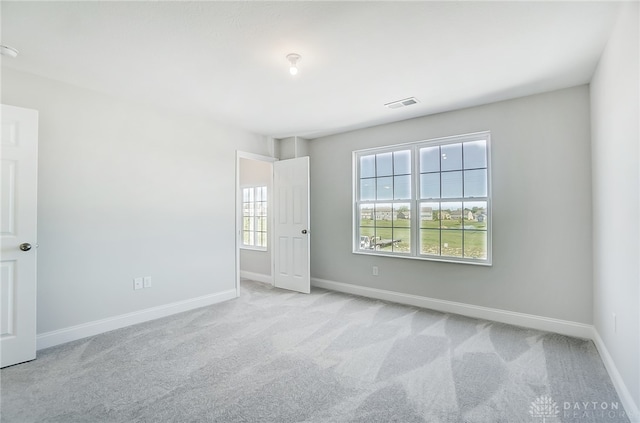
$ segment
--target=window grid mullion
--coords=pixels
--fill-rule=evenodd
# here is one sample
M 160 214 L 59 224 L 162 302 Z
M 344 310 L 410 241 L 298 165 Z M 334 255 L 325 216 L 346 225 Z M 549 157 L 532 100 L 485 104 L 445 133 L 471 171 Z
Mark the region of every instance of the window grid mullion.
M 395 203 L 392 202 L 391 205 L 390 215 L 391 233 L 391 248 L 392 252 L 395 252 L 395 246 L 393 242 L 395 238 L 395 233 L 396 231 L 394 217 L 395 207 Z M 391 199 L 395 201 L 395 152 L 391 152 Z
M 412 237 L 411 250 L 412 256 L 419 257 L 420 249 L 420 212 L 418 207 L 420 171 L 419 164 L 419 150 L 418 146 L 414 146 L 411 150 L 412 158 L 412 190 L 412 212 L 411 229 Z
M 461 234 L 462 242 L 461 257 L 465 258 L 465 231 L 464 233 L 465 228 L 464 221 L 465 223 L 464 214 L 464 200 L 461 204 Z M 464 153 L 465 149 L 464 147 L 464 143 L 461 143 L 461 166 L 462 188 L 462 195 L 464 198 L 465 194 L 464 161 Z

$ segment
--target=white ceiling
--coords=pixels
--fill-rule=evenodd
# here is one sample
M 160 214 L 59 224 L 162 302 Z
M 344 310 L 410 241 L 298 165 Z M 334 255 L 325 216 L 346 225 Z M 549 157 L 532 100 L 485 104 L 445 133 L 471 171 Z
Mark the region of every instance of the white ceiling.
M 309 138 L 582 84 L 589 82 L 617 15 L 618 4 L 607 2 L 154 2 L 1 2 L 2 42 L 21 51 L 17 59 L 2 58 L 5 66 L 136 101 L 169 107 L 181 113 L 195 114 L 257 133 L 278 138 L 295 135 Z M 420 104 L 396 110 L 386 109 L 383 104 L 412 96 L 418 97 Z M 302 54 L 298 76 L 289 76 L 286 55 L 292 52 Z

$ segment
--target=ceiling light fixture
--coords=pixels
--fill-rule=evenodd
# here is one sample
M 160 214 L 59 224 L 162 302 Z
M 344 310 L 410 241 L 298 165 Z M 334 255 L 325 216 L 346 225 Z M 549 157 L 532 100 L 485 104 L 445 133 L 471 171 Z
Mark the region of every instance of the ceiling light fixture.
M 300 55 L 295 53 L 291 53 L 286 56 L 287 60 L 290 62 L 290 66 L 289 71 L 291 75 L 295 75 L 298 73 L 297 62 L 301 60 L 301 56 Z
M 18 54 L 18 50 L 9 46 L 4 45 L 0 45 L 0 54 L 3 56 L 11 57 L 12 58 L 16 58 Z

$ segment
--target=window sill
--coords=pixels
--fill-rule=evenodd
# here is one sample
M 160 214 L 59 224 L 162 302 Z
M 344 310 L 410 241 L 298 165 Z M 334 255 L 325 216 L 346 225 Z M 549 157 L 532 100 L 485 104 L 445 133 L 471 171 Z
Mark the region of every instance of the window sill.
M 492 267 L 492 262 L 488 261 L 482 261 L 470 259 L 462 259 L 430 257 L 424 256 L 412 256 L 401 254 L 396 254 L 384 252 L 373 252 L 355 250 L 351 252 L 355 254 L 367 256 L 379 256 L 393 258 L 408 259 L 425 261 L 438 262 L 452 263 L 456 264 L 473 265 L 488 267 Z
M 248 250 L 255 251 L 266 252 L 269 250 L 265 247 L 259 247 L 253 246 L 241 245 L 240 248 L 242 250 Z

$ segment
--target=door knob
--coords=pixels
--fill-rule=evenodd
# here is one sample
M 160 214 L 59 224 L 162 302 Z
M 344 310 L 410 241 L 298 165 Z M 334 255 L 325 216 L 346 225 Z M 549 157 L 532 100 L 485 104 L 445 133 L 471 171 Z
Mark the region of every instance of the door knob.
M 19 246 L 19 247 L 21 251 L 28 251 L 32 248 L 31 244 L 27 243 L 24 243 Z
M 303 233 L 301 234 L 307 234 L 307 230 L 305 229 L 304 228 L 301 232 Z

